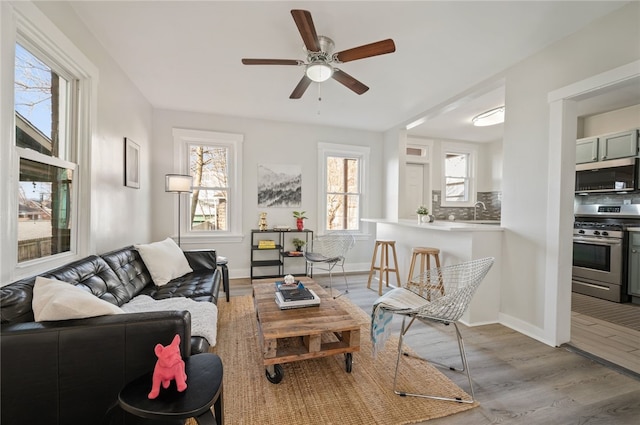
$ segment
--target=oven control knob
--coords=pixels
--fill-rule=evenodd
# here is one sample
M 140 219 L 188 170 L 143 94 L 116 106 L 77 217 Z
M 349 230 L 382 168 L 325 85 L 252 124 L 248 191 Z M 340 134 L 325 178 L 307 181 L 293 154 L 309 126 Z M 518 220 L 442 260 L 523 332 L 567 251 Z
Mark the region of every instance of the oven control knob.
M 600 231 L 595 230 L 593 233 L 593 234 L 597 236 L 598 235 L 600 235 Z
M 581 234 L 585 234 L 585 231 L 583 230 L 579 230 L 578 233 Z
M 602 234 L 602 236 L 608 236 L 609 235 L 607 231 L 603 231 Z

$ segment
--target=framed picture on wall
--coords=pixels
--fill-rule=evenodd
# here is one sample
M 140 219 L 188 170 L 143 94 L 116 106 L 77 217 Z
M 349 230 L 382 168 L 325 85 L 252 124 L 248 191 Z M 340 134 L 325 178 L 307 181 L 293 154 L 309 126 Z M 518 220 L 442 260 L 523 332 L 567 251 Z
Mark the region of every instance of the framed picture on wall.
M 301 207 L 302 173 L 302 167 L 298 165 L 258 164 L 258 207 Z
M 125 149 L 124 156 L 125 160 L 124 167 L 124 176 L 125 186 L 135 188 L 140 188 L 140 146 L 134 142 L 129 138 L 125 138 Z

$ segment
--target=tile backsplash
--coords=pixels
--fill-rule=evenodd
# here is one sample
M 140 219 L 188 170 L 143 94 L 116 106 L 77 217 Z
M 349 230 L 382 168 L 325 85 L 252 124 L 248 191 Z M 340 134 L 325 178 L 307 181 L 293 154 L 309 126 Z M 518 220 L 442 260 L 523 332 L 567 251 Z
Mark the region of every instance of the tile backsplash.
M 477 192 L 477 200 L 483 202 L 488 210 L 484 211 L 481 206 L 477 208 L 477 220 L 501 220 L 501 201 L 502 197 L 500 191 L 492 192 Z M 456 220 L 473 220 L 474 216 L 474 207 L 441 207 L 441 191 L 433 190 L 431 196 L 437 196 L 438 201 L 432 201 L 432 213 L 438 220 L 446 220 L 452 213 L 456 218 Z
M 595 204 L 618 205 L 624 204 L 625 202 L 633 204 L 640 204 L 640 193 L 634 192 L 635 193 L 619 194 L 610 193 L 606 194 L 599 194 L 577 195 L 574 198 L 574 205 L 591 205 Z

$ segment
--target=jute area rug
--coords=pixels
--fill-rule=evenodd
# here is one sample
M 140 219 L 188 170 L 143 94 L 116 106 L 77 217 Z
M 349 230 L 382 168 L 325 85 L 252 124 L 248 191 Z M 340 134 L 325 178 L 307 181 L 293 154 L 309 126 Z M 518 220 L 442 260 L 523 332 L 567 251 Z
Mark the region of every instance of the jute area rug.
M 345 371 L 345 359 L 343 355 L 283 364 L 285 378 L 277 385 L 266 380 L 258 339 L 256 319 L 252 297 L 248 296 L 232 297 L 230 303 L 222 302 L 218 304 L 219 312 L 217 346 L 211 350 L 221 357 L 224 369 L 224 419 L 226 424 L 268 425 L 335 424 L 345 425 L 382 424 L 388 425 L 417 423 L 471 409 L 477 405 L 462 404 L 411 397 L 401 397 L 393 393 L 392 385 L 398 339 L 394 336 L 388 340 L 384 350 L 373 359 L 369 337 L 370 317 L 346 298 L 339 298 L 362 324 L 361 351 L 353 353 L 353 366 L 351 374 Z M 461 389 L 431 365 L 410 358 L 403 360 L 399 382 L 402 389 L 411 392 L 428 392 L 452 396 L 469 397 Z

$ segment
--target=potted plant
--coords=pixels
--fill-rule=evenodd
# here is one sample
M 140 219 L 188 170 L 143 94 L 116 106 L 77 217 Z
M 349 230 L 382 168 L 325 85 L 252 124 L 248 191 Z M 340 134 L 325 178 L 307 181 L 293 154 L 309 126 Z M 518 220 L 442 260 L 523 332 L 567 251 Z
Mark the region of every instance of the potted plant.
M 305 241 L 298 238 L 294 238 L 292 241 L 293 244 L 298 252 L 302 251 L 302 247 L 307 243 Z
M 429 211 L 427 207 L 422 205 L 417 208 L 416 212 L 418 215 L 418 223 L 422 223 L 431 222 L 432 220 L 431 216 L 429 215 Z
M 307 218 L 307 217 L 303 215 L 307 212 L 305 211 L 293 211 L 293 216 L 296 220 L 297 229 L 300 231 L 304 230 L 304 222 L 303 220 Z

